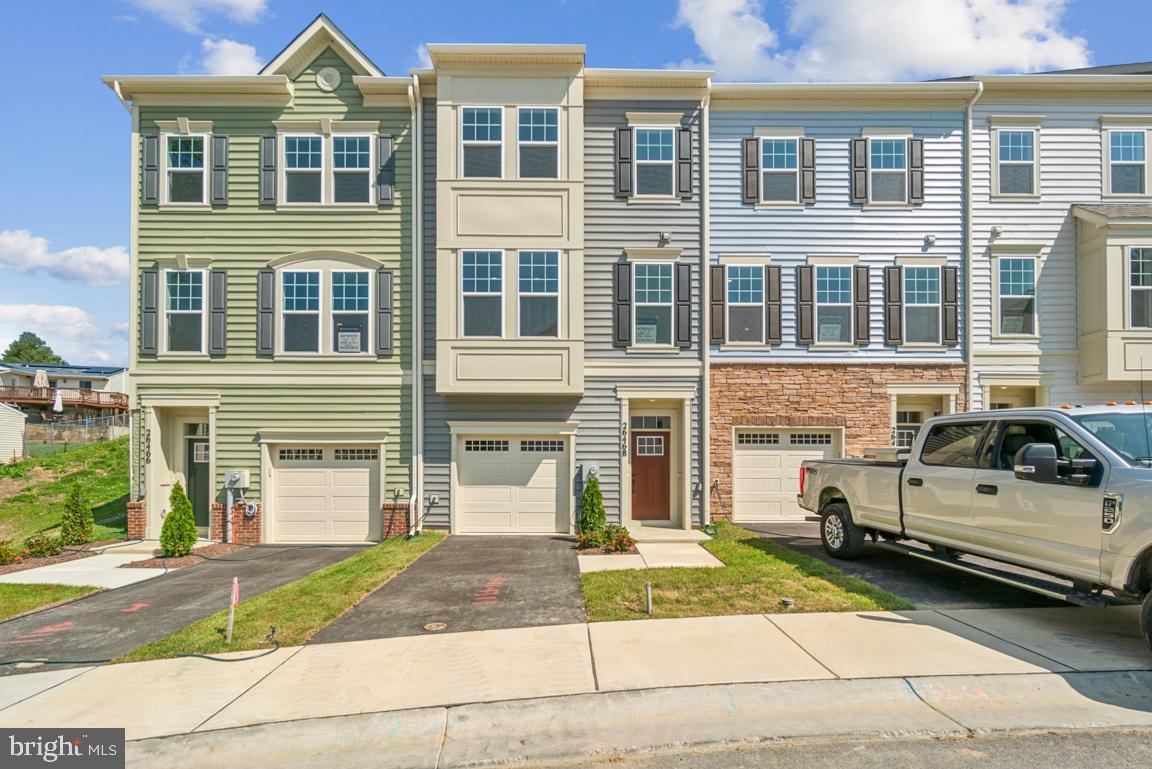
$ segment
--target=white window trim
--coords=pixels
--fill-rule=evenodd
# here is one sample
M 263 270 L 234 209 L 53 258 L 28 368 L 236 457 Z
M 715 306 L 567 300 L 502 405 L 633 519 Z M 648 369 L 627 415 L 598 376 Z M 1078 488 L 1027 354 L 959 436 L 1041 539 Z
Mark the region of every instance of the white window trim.
M 844 349 L 854 347 L 855 335 L 855 285 L 856 279 L 855 262 L 827 262 L 822 261 L 812 264 L 813 270 L 812 292 L 813 306 L 813 348 L 837 348 Z M 847 304 L 823 302 L 819 302 L 819 270 L 830 268 L 845 268 L 849 270 L 850 284 L 850 300 Z M 847 341 L 820 341 L 819 336 L 819 319 L 821 306 L 832 307 L 842 307 L 847 306 L 849 310 L 848 337 Z
M 558 249 L 518 249 L 516 253 L 515 275 L 516 281 L 516 292 L 517 338 L 532 339 L 563 339 L 563 314 L 561 310 L 562 283 L 563 277 L 563 255 Z M 521 253 L 532 253 L 535 252 L 555 254 L 557 259 L 557 290 L 553 292 L 521 292 L 519 271 Z M 557 332 L 555 336 L 530 336 L 522 333 L 522 316 L 520 300 L 523 297 L 555 297 L 557 313 Z
M 767 289 L 767 274 L 766 265 L 762 263 L 754 264 L 729 263 L 724 265 L 724 270 L 725 283 L 724 287 L 725 297 L 725 340 L 724 347 L 753 347 L 758 348 L 768 346 L 766 337 Z M 760 303 L 750 302 L 734 302 L 729 299 L 728 290 L 728 283 L 730 279 L 730 271 L 734 268 L 745 268 L 747 267 L 759 268 L 761 272 L 761 299 Z M 729 336 L 731 329 L 730 307 L 760 307 L 763 311 L 760 333 L 761 337 L 759 341 L 732 340 Z
M 788 135 L 765 136 L 758 136 L 759 144 L 759 162 L 760 170 L 757 181 L 758 191 L 758 205 L 766 207 L 794 207 L 800 204 L 801 170 L 801 139 L 806 138 L 801 134 L 786 134 Z M 764 200 L 764 174 L 769 173 L 774 173 L 782 175 L 790 171 L 776 169 L 765 169 L 763 163 L 765 141 L 793 141 L 796 145 L 796 167 L 789 172 L 795 176 L 795 197 L 789 200 Z
M 162 355 L 173 357 L 207 357 L 207 308 L 209 300 L 208 270 L 197 268 L 185 269 L 163 268 L 160 275 L 162 298 L 162 304 L 160 336 L 160 351 Z M 172 311 L 168 309 L 168 292 L 167 275 L 173 273 L 201 273 L 201 309 L 197 311 Z M 201 342 L 199 351 L 169 351 L 168 346 L 168 317 L 169 313 L 190 315 L 197 314 L 201 315 Z
M 328 183 L 325 187 L 331 199 L 323 201 L 325 205 L 340 208 L 362 208 L 375 206 L 377 198 L 377 180 L 376 135 L 359 132 L 336 132 L 331 135 L 327 143 Z M 335 164 L 335 138 L 368 138 L 369 160 L 367 169 L 336 169 Z M 367 171 L 369 179 L 368 197 L 366 201 L 360 202 L 335 202 L 335 178 L 337 174 L 348 173 L 362 173 Z
M 177 132 L 161 132 L 160 137 L 161 148 L 160 169 L 160 199 L 164 207 L 181 208 L 201 208 L 210 207 L 209 195 L 212 160 L 211 154 L 212 136 L 210 132 L 181 133 Z M 202 193 L 200 202 L 169 202 L 169 191 L 168 176 L 170 171 L 179 172 L 189 169 L 169 169 L 168 164 L 168 142 L 169 138 L 200 138 L 203 142 L 203 166 L 201 170 L 202 184 Z
M 328 190 L 330 186 L 328 178 L 331 161 L 329 148 L 331 144 L 323 133 L 293 132 L 278 134 L 277 142 L 278 162 L 278 206 L 295 209 L 324 207 L 328 196 Z M 286 160 L 287 154 L 286 140 L 290 138 L 318 138 L 321 142 L 321 169 L 288 169 Z M 286 180 L 289 173 L 313 173 L 318 171 L 320 175 L 321 194 L 319 201 L 288 202 Z
M 516 160 L 516 175 L 518 179 L 523 178 L 521 174 L 520 161 L 521 156 L 519 150 L 521 146 L 554 147 L 556 151 L 556 176 L 551 178 L 557 180 L 563 178 L 560 153 L 561 123 L 561 109 L 556 106 L 521 106 L 516 108 L 516 139 L 517 143 Z M 532 140 L 521 140 L 519 134 L 521 112 L 526 110 L 549 110 L 556 113 L 557 121 L 557 137 L 556 141 Z M 528 177 L 529 181 L 548 180 L 550 177 Z
M 1152 247 L 1127 245 L 1123 249 L 1124 258 L 1125 310 L 1125 325 L 1128 330 L 1140 332 L 1152 332 L 1152 327 L 1134 325 L 1132 317 L 1133 307 L 1132 297 L 1134 291 L 1152 292 L 1152 288 L 1136 287 L 1132 286 L 1131 252 L 1132 248 L 1145 248 L 1152 251 Z
M 867 191 L 868 195 L 867 206 L 872 207 L 910 207 L 910 184 L 908 139 L 910 135 L 887 134 L 866 135 L 867 142 L 868 170 L 868 180 Z M 877 200 L 873 199 L 874 181 L 874 174 L 879 173 L 895 174 L 898 169 L 877 169 L 873 167 L 872 158 L 872 149 L 873 141 L 896 141 L 904 144 L 904 167 L 901 171 L 904 176 L 904 196 L 902 200 L 896 201 Z
M 993 257 L 994 267 L 992 279 L 995 293 L 995 298 L 992 308 L 993 317 L 992 338 L 1008 341 L 1039 341 L 1040 335 L 1039 323 L 1040 319 L 1039 310 L 1039 289 L 1040 259 L 1037 255 L 1019 254 L 1000 254 Z M 1001 326 L 1002 312 L 1001 302 L 1005 298 L 1025 298 L 1021 295 L 1002 295 L 1001 290 L 1001 263 L 1006 259 L 1029 260 L 1033 262 L 1033 333 L 1027 334 L 1016 334 L 1004 333 Z
M 463 249 L 459 252 L 457 264 L 459 277 L 457 288 L 460 296 L 458 316 L 458 326 L 459 338 L 465 340 L 504 339 L 506 331 L 506 302 L 508 279 L 508 270 L 507 251 L 503 249 L 481 248 Z M 463 287 L 463 270 L 465 253 L 495 252 L 500 254 L 500 280 L 501 290 L 499 294 L 488 292 L 464 292 Z M 464 298 L 470 296 L 500 296 L 500 334 L 495 336 L 466 335 L 465 328 Z
M 1103 176 L 1102 197 L 1117 199 L 1144 199 L 1152 197 L 1152 157 L 1150 157 L 1150 140 L 1152 140 L 1152 131 L 1147 126 L 1137 125 L 1114 125 L 1103 128 L 1102 147 Z M 1112 168 L 1115 163 L 1111 159 L 1111 140 L 1113 132 L 1130 133 L 1143 133 L 1145 158 L 1143 163 L 1144 193 L 1113 193 L 1112 188 Z M 1119 165 L 1137 165 L 1136 163 L 1120 161 Z
M 301 267 L 287 266 L 277 271 L 278 324 L 277 355 L 294 357 L 298 356 L 313 357 L 324 355 L 324 330 L 325 306 L 324 302 L 325 290 L 324 271 L 317 267 Z M 284 288 L 284 276 L 286 272 L 303 273 L 315 273 L 318 277 L 318 305 L 316 311 L 284 310 L 285 293 Z M 283 344 L 286 340 L 285 329 L 285 316 L 290 315 L 313 315 L 317 315 L 317 349 L 313 351 L 286 351 Z
M 904 264 L 901 271 L 902 321 L 904 340 L 900 347 L 913 348 L 938 348 L 943 346 L 943 274 L 941 266 L 933 264 Z M 938 301 L 933 304 L 920 303 L 912 304 L 908 300 L 907 270 L 911 268 L 921 268 L 936 269 L 938 281 Z M 907 313 L 909 307 L 935 307 L 937 311 L 936 340 L 931 342 L 909 342 Z
M 632 134 L 632 186 L 633 192 L 632 199 L 643 201 L 679 201 L 680 197 L 675 193 L 678 188 L 677 169 L 678 131 L 681 125 L 657 124 L 646 124 L 633 127 Z M 639 130 L 666 130 L 672 132 L 672 157 L 670 161 L 639 160 L 637 150 Z M 638 187 L 638 172 L 641 165 L 650 166 L 657 166 L 668 165 L 671 169 L 671 189 L 669 193 L 649 194 L 640 194 Z
M 1037 125 L 1019 124 L 996 126 L 992 131 L 992 142 L 990 150 L 992 154 L 992 180 L 991 197 L 995 198 L 1016 199 L 1040 199 L 1040 164 L 1041 158 L 1040 137 L 1040 129 Z M 1002 163 L 1021 166 L 1027 163 L 1020 161 L 1001 161 L 999 152 L 1000 146 L 1000 136 L 1003 131 L 1016 132 L 1031 132 L 1033 136 L 1033 193 L 1004 193 L 1000 191 L 1000 170 Z
M 629 347 L 641 350 L 655 350 L 662 351 L 676 349 L 675 342 L 675 301 L 676 263 L 669 261 L 647 261 L 641 263 L 647 266 L 667 265 L 670 269 L 671 283 L 670 300 L 667 304 L 663 303 L 647 302 L 641 303 L 637 301 L 636 263 L 631 265 L 632 274 L 631 287 L 632 313 L 632 343 Z M 638 342 L 637 330 L 638 308 L 643 307 L 669 307 L 670 328 L 669 341 L 644 344 Z
M 321 283 L 324 283 L 324 273 L 328 274 L 329 291 L 327 297 L 327 313 L 328 327 L 326 337 L 329 354 L 340 358 L 374 357 L 374 335 L 375 327 L 374 316 L 375 310 L 374 295 L 375 289 L 372 270 L 349 266 L 333 265 L 332 267 L 322 270 Z M 363 273 L 367 275 L 368 294 L 367 299 L 368 307 L 362 314 L 367 315 L 366 328 L 366 350 L 358 353 L 340 353 L 333 338 L 335 333 L 335 314 L 361 314 L 354 311 L 342 311 L 338 313 L 335 309 L 332 291 L 335 285 L 333 273 L 343 273 Z M 321 294 L 321 311 L 325 309 L 325 296 Z M 321 341 L 322 351 L 326 342 Z M 320 333 L 324 334 L 323 323 Z
M 459 144 L 459 179 L 464 180 L 484 180 L 505 179 L 505 174 L 507 127 L 507 117 L 505 108 L 501 105 L 469 105 L 460 105 L 457 124 L 460 139 Z M 475 140 L 466 141 L 463 137 L 464 115 L 466 109 L 477 109 L 498 110 L 500 114 L 500 131 L 501 139 L 497 141 L 485 140 L 481 141 Z M 500 150 L 499 175 L 494 177 L 466 176 L 464 170 L 465 163 L 464 156 L 464 150 L 466 146 L 499 146 Z M 518 117 L 517 119 L 517 132 L 518 130 Z

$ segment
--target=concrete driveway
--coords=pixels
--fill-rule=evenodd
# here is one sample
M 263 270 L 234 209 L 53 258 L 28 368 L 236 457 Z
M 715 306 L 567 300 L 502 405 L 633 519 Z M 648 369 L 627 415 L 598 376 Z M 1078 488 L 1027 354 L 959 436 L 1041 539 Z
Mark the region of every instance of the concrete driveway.
M 428 634 L 424 626 L 440 622 L 446 626 L 441 633 L 583 623 L 586 618 L 574 540 L 561 537 L 531 536 L 453 536 L 425 555 L 316 636 L 311 643 L 341 642 Z

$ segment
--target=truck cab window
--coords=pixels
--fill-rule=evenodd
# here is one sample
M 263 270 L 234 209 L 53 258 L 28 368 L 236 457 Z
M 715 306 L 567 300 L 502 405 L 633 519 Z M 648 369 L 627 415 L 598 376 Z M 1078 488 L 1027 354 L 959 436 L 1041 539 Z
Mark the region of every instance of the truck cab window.
M 1060 459 L 1073 460 L 1093 457 L 1082 445 L 1054 425 L 1042 422 L 1029 422 L 1025 423 L 1006 423 L 1001 427 L 997 468 L 1008 471 L 1013 470 L 1016 453 L 1025 446 L 1031 443 L 1051 444 L 1056 446 Z
M 924 442 L 920 460 L 924 465 L 935 465 L 964 468 L 975 468 L 977 452 L 987 423 L 982 422 L 941 424 L 933 427 Z

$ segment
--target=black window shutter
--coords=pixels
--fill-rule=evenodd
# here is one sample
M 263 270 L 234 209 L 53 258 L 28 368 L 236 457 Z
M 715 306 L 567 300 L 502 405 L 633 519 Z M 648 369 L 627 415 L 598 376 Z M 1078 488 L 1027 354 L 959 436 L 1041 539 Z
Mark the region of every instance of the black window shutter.
M 276 188 L 277 166 L 277 140 L 275 136 L 262 136 L 260 140 L 259 161 L 260 165 L 259 184 L 259 199 L 260 205 L 275 205 L 277 201 Z
M 631 269 L 631 265 L 625 262 L 614 264 L 614 318 L 613 341 L 615 347 L 627 347 L 631 345 L 632 339 Z
M 721 265 L 712 265 L 709 269 L 709 340 L 711 344 L 723 344 L 726 340 L 726 280 L 725 267 Z
M 615 132 L 615 197 L 627 198 L 631 196 L 633 191 L 632 184 L 632 169 L 633 165 L 632 146 L 632 128 L 618 128 Z
M 154 269 L 141 271 L 140 296 L 140 317 L 139 356 L 144 357 L 156 357 L 158 350 L 158 322 L 159 288 L 158 284 L 159 272 Z
M 676 263 L 675 268 L 675 336 L 677 346 L 683 349 L 691 349 L 692 341 L 691 316 L 692 298 L 691 293 L 692 277 L 692 265 L 685 263 Z
M 276 307 L 275 270 L 261 270 L 258 274 L 257 297 L 257 336 L 256 355 L 268 357 L 275 355 L 275 323 Z
M 210 202 L 214 205 L 222 205 L 228 203 L 229 147 L 229 136 L 212 136 L 211 176 L 211 187 Z
M 208 354 L 214 356 L 221 356 L 226 354 L 227 350 L 227 272 L 223 270 L 210 270 L 209 275 L 209 307 Z
M 377 137 L 378 151 L 377 150 L 378 159 L 377 190 L 378 204 L 390 204 L 394 201 L 395 178 L 394 139 L 390 134 Z
M 391 356 L 393 352 L 393 271 L 384 269 L 379 269 L 376 276 L 376 356 Z
M 766 343 L 770 345 L 778 345 L 783 343 L 782 326 L 781 266 L 769 266 L 765 268 L 766 287 L 765 297 L 766 301 L 765 313 L 766 317 Z
M 692 128 L 679 128 L 678 133 L 677 164 L 678 195 L 684 200 L 691 199 L 693 193 Z
M 885 344 L 891 346 L 900 346 L 903 342 L 903 303 L 902 268 L 898 266 L 886 266 L 885 274 Z
M 851 165 L 852 169 L 851 186 L 851 203 L 866 203 L 868 199 L 868 140 L 864 138 L 851 139 Z
M 923 139 L 915 138 L 909 138 L 907 152 L 909 160 L 909 202 L 913 204 L 924 204 L 924 162 Z
M 942 270 L 943 295 L 942 300 L 942 315 L 943 321 L 942 336 L 944 345 L 955 346 L 959 344 L 959 329 L 958 314 L 959 310 L 958 293 L 958 268 L 946 265 Z
M 870 342 L 870 271 L 867 265 L 857 265 L 854 270 L 854 341 L 856 345 L 867 346 Z
M 742 187 L 743 203 L 748 204 L 755 204 L 759 202 L 760 149 L 760 140 L 754 136 L 742 139 Z
M 143 146 L 141 202 L 145 205 L 156 205 L 159 201 L 159 136 L 153 135 L 146 135 L 142 136 Z
M 801 265 L 796 268 L 796 275 L 797 343 L 801 345 L 811 345 L 815 343 L 814 320 L 815 307 L 814 300 L 814 268 L 810 265 Z
M 799 142 L 800 156 L 800 199 L 801 203 L 814 203 L 816 199 L 815 178 L 815 143 L 813 138 L 801 138 Z

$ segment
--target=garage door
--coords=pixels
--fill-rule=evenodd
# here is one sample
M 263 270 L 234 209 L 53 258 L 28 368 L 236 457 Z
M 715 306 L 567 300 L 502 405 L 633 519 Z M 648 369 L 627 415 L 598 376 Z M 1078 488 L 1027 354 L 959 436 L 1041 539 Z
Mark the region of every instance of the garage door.
M 270 524 L 270 540 L 274 542 L 361 542 L 379 540 L 380 456 L 377 446 L 283 446 L 273 449 L 275 503 Z
M 464 533 L 539 532 L 568 532 L 568 506 L 565 496 L 568 461 L 568 443 L 564 438 L 516 437 L 467 437 L 457 455 L 457 486 L 454 504 L 457 531 Z
M 820 431 L 756 430 L 737 431 L 733 457 L 733 513 L 735 522 L 759 522 L 803 519 L 807 513 L 796 504 L 796 496 L 799 491 L 799 467 L 804 460 L 811 459 L 833 458 L 838 456 L 834 433 Z

